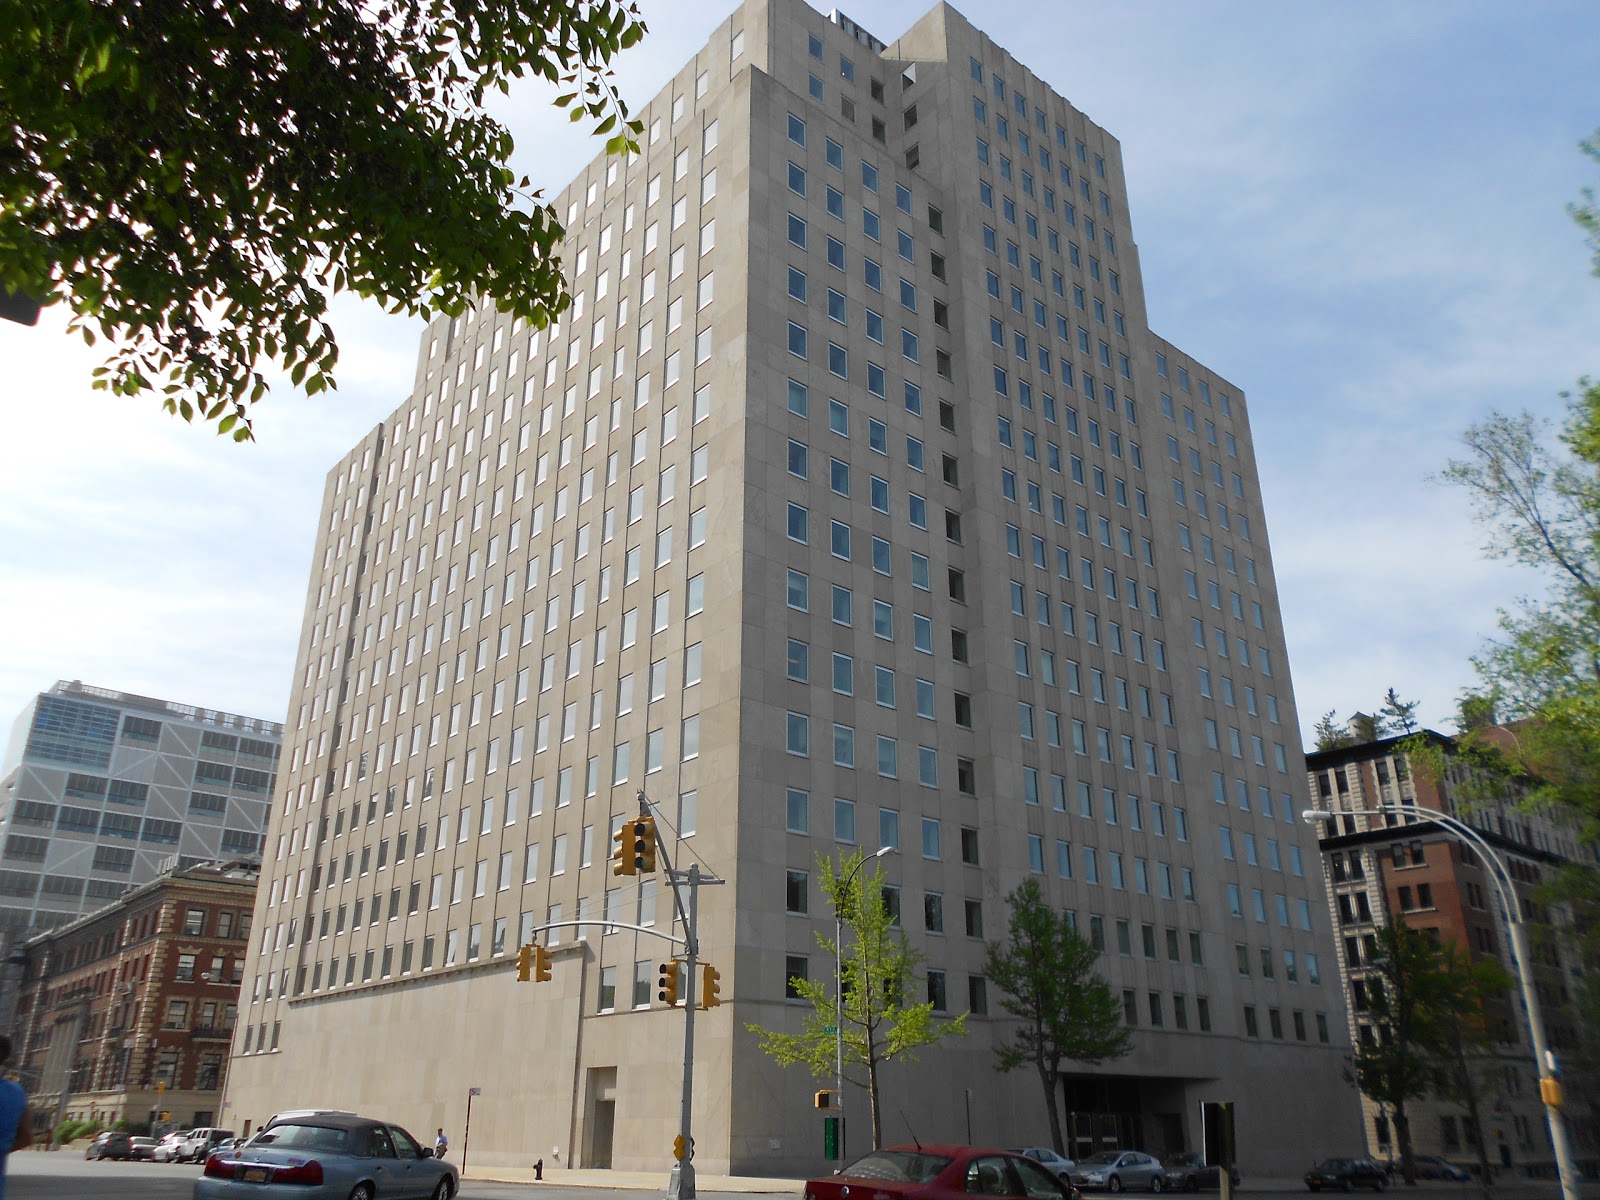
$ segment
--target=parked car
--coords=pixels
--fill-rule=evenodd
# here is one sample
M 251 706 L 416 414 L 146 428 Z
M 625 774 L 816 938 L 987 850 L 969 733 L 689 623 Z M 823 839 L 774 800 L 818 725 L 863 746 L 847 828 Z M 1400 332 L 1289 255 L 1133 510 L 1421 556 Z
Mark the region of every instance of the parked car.
M 370 1118 L 345 1115 L 312 1115 L 272 1121 L 244 1144 L 211 1155 L 194 1187 L 193 1200 L 231 1200 L 244 1195 L 256 1200 L 338 1200 L 415 1197 L 419 1200 L 451 1200 L 460 1185 L 456 1165 L 436 1158 L 401 1127 Z
M 1471 1180 L 1472 1176 L 1467 1170 L 1438 1156 L 1430 1155 L 1413 1155 L 1418 1179 L 1441 1180 L 1456 1182 L 1466 1182 Z
M 1220 1166 L 1206 1163 L 1203 1155 L 1195 1152 L 1186 1152 L 1168 1156 L 1164 1161 L 1165 1186 L 1167 1190 L 1197 1191 L 1202 1188 L 1220 1188 Z M 1241 1182 L 1237 1168 L 1231 1168 L 1229 1174 L 1232 1187 L 1237 1188 Z
M 939 1200 L 960 1195 L 1075 1199 L 1075 1189 L 1038 1163 L 1012 1151 L 967 1146 L 929 1145 L 914 1146 L 900 1145 L 871 1152 L 832 1175 L 806 1181 L 803 1200 L 844 1200 L 847 1196 L 871 1194 L 877 1200 Z
M 1071 1183 L 1071 1173 L 1075 1164 L 1073 1160 L 1059 1155 L 1051 1147 L 1030 1146 L 1015 1148 L 1014 1152 L 1038 1162 L 1053 1172 L 1064 1181 Z
M 140 1161 L 153 1161 L 153 1153 L 158 1143 L 157 1139 L 146 1137 L 131 1137 L 130 1142 L 131 1153 L 130 1158 Z
M 178 1161 L 178 1155 L 179 1149 L 188 1136 L 188 1130 L 176 1130 L 168 1133 L 159 1139 L 152 1153 L 152 1160 L 156 1162 L 165 1162 Z
M 1348 1193 L 1356 1187 L 1371 1187 L 1374 1191 L 1383 1192 L 1387 1181 L 1383 1168 L 1370 1159 L 1355 1157 L 1351 1158 L 1330 1158 L 1319 1163 L 1305 1175 L 1304 1180 L 1309 1190 L 1315 1191 L 1334 1188 Z
M 234 1130 L 211 1127 L 198 1127 L 190 1131 L 180 1146 L 176 1156 L 176 1161 L 204 1163 L 214 1146 L 221 1142 L 234 1137 Z
M 229 1137 L 212 1145 L 206 1154 L 207 1161 L 213 1155 L 237 1148 L 244 1144 L 246 1140 L 238 1137 Z
M 1141 1190 L 1164 1191 L 1166 1184 L 1164 1166 L 1153 1156 L 1139 1151 L 1118 1150 L 1099 1153 L 1077 1162 L 1072 1173 L 1072 1183 L 1085 1190 L 1105 1190 L 1115 1193 L 1127 1190 Z
M 125 1132 L 117 1131 L 106 1131 L 99 1134 L 85 1150 L 85 1160 L 115 1159 L 126 1160 L 132 1157 L 131 1137 Z

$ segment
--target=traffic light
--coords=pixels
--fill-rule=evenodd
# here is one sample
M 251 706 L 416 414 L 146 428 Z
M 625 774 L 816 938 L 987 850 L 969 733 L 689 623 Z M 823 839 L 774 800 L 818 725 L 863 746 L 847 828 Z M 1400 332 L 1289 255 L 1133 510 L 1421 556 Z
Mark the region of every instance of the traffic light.
M 531 978 L 534 954 L 534 947 L 531 943 L 519 948 L 517 959 L 517 977 L 519 982 L 528 982 Z
M 814 1107 L 819 1110 L 825 1110 L 837 1108 L 836 1092 L 830 1089 L 816 1091 L 814 1099 Z
M 703 971 L 700 1008 L 706 1010 L 720 1005 L 719 988 L 720 974 L 711 964 L 704 964 Z
M 678 1002 L 679 960 L 673 959 L 660 964 L 658 975 L 658 1000 L 670 1006 L 675 1006 Z
M 673 1144 L 673 1155 L 676 1160 L 680 1162 L 684 1160 L 686 1149 L 686 1142 L 684 1137 L 681 1133 L 675 1136 Z
M 545 982 L 551 980 L 551 955 L 545 947 L 536 943 L 532 947 L 534 968 L 533 977 L 535 982 Z
M 633 846 L 634 840 L 634 822 L 624 822 L 618 829 L 613 836 L 616 847 L 613 853 L 613 874 L 617 876 L 636 874 L 636 864 Z
M 631 849 L 635 874 L 653 874 L 656 869 L 656 829 L 654 817 L 641 817 L 632 823 L 632 840 Z

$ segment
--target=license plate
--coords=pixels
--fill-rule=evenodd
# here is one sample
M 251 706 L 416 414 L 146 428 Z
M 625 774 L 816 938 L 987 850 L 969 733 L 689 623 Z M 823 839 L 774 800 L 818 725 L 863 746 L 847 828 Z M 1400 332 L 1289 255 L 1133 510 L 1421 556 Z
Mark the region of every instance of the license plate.
M 244 1182 L 257 1183 L 267 1183 L 271 1174 L 270 1169 L 263 1167 L 251 1167 L 244 1169 L 241 1173 L 241 1177 Z

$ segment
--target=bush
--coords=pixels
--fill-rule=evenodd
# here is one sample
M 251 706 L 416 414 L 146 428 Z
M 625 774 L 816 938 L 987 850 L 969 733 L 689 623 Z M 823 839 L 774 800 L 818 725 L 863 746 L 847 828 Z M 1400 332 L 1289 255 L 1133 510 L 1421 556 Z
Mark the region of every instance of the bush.
M 81 1138 L 97 1135 L 104 1127 L 103 1122 L 96 1120 L 69 1120 L 62 1121 L 55 1131 L 55 1141 L 57 1145 L 65 1145 Z

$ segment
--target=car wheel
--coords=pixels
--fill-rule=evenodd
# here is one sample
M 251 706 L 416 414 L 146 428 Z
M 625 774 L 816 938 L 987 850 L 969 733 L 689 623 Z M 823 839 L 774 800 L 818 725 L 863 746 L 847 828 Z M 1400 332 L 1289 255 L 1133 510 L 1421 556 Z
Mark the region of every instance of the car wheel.
M 451 1179 L 447 1176 L 441 1179 L 432 1194 L 432 1200 L 451 1200 L 452 1193 Z
M 1373 1186 L 1375 1193 L 1380 1193 L 1384 1191 L 1386 1185 L 1383 1176 L 1377 1176 L 1374 1181 Z
M 1351 1180 L 1347 1179 L 1341 1180 L 1341 1190 L 1347 1194 L 1353 1191 Z
M 1197 1177 L 1191 1175 L 1185 1182 L 1184 1191 L 1191 1193 L 1196 1193 L 1199 1189 L 1199 1182 Z
M 1123 1190 L 1123 1186 L 1119 1176 L 1112 1175 L 1109 1180 L 1107 1186 L 1109 1191 L 1113 1193 L 1121 1193 Z
M 372 1183 L 360 1183 L 350 1193 L 349 1200 L 374 1200 L 375 1192 Z
M 1157 1175 L 1152 1177 L 1150 1187 L 1152 1192 L 1157 1193 L 1162 1193 L 1165 1189 L 1165 1181 L 1163 1176 Z

